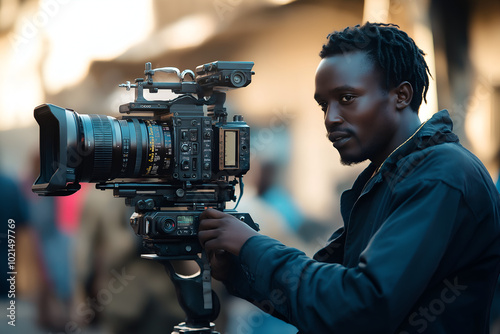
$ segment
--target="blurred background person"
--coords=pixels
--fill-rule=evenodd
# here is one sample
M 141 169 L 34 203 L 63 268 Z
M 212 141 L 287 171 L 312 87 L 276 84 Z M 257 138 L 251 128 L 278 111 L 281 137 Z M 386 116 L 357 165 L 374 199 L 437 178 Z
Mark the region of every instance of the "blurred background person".
M 83 213 L 77 236 L 75 251 L 75 260 L 77 293 L 74 314 L 82 328 L 93 327 L 107 333 L 164 333 L 183 320 L 184 314 L 178 304 L 174 288 L 163 266 L 155 261 L 140 258 L 142 239 L 135 234 L 130 226 L 130 217 L 134 210 L 125 206 L 124 198 L 113 198 L 111 191 L 89 190 L 84 203 Z
M 74 298 L 74 286 L 75 282 L 73 262 L 73 245 L 76 230 L 80 221 L 82 210 L 82 199 L 85 195 L 86 187 L 84 186 L 82 191 L 72 196 L 60 197 L 37 196 L 30 191 L 32 184 L 40 173 L 40 159 L 37 151 L 32 157 L 31 164 L 32 171 L 25 181 L 26 202 L 30 213 L 30 223 L 36 239 L 37 258 L 40 269 L 38 283 L 37 296 L 38 324 L 42 329 L 54 331 L 65 331 L 67 323 L 71 321 L 70 312 Z
M 33 302 L 36 289 L 36 281 L 29 278 L 38 275 L 37 255 L 33 246 L 36 240 L 29 224 L 30 220 L 29 209 L 21 183 L 7 174 L 0 167 L 0 307 L 3 313 L 3 319 L 0 323 L 0 333 L 11 333 L 17 330 L 27 333 L 39 333 L 35 322 L 36 312 Z

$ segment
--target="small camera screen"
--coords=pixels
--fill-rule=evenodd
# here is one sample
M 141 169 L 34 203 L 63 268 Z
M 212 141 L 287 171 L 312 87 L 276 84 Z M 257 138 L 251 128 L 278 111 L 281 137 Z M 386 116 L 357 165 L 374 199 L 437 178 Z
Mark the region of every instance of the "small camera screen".
M 178 216 L 177 219 L 177 224 L 179 228 L 192 226 L 194 221 L 194 217 L 192 216 Z
M 238 147 L 237 143 L 238 137 L 238 130 L 225 130 L 224 133 L 224 168 L 237 168 L 237 154 Z

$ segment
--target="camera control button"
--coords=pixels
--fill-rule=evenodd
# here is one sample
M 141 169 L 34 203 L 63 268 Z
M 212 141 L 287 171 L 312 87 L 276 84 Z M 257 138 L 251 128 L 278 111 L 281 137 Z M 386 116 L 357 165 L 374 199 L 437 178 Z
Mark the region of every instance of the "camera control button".
M 198 130 L 196 129 L 191 129 L 190 132 L 190 141 L 192 141 L 196 142 L 198 139 Z

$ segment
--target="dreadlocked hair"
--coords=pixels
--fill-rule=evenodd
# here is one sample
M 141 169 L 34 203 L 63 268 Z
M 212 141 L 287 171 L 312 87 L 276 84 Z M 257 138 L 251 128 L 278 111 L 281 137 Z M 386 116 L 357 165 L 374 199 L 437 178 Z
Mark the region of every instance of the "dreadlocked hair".
M 324 44 L 320 53 L 321 58 L 358 51 L 366 52 L 380 70 L 384 81 L 384 88 L 388 90 L 397 86 L 407 80 L 415 91 L 410 106 L 417 113 L 423 98 L 426 103 L 426 96 L 428 89 L 430 71 L 423 57 L 425 53 L 417 47 L 413 39 L 409 36 L 396 25 L 392 24 L 374 23 L 368 22 L 361 26 L 348 27 L 342 31 L 335 31 L 327 36 L 328 42 Z

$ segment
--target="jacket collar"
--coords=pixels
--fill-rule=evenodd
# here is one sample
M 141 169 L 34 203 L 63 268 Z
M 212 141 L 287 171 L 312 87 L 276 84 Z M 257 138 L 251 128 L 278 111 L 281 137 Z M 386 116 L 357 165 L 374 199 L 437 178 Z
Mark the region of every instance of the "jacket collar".
M 402 158 L 417 150 L 422 150 L 426 148 L 448 142 L 453 142 L 458 143 L 459 141 L 458 137 L 452 132 L 453 128 L 453 123 L 447 110 L 441 110 L 433 115 L 430 119 L 422 124 L 416 132 L 390 154 L 378 169 L 377 171 L 384 171 L 391 168 L 394 165 Z
M 359 197 L 371 191 L 375 184 L 383 181 L 385 175 L 386 177 L 394 174 L 393 168 L 405 157 L 416 151 L 447 142 L 459 142 L 458 137 L 452 132 L 453 126 L 451 119 L 447 110 L 442 110 L 433 115 L 433 117 L 421 125 L 418 130 L 390 154 L 378 169 L 372 162 L 368 167 L 358 176 L 351 189 L 344 192 L 341 197 L 341 212 L 346 226 L 348 225 L 350 214 L 354 204 Z

